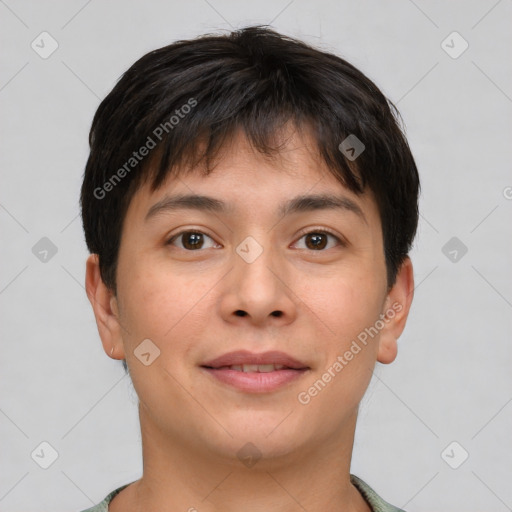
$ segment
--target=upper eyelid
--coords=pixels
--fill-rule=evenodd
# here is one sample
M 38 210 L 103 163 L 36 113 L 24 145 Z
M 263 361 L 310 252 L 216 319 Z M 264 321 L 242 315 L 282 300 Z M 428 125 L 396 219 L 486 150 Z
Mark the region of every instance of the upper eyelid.
M 304 230 L 300 231 L 298 236 L 301 238 L 306 235 L 308 234 L 315 233 L 321 233 L 333 236 L 341 241 L 343 241 L 343 239 L 341 235 L 339 235 L 331 230 L 327 228 L 320 227 L 314 228 L 305 228 Z

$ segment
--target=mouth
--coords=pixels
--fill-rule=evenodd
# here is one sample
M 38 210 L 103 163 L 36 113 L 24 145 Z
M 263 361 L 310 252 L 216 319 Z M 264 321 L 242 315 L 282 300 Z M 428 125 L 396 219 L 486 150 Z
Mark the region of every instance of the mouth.
M 252 373 L 256 372 L 261 373 L 267 373 L 279 370 L 286 369 L 296 369 L 294 368 L 290 368 L 283 365 L 277 364 L 244 364 L 242 365 L 235 365 L 216 367 L 212 367 L 204 366 L 205 368 L 209 368 L 215 370 L 224 370 L 228 369 L 230 370 L 248 373 Z
M 261 393 L 274 391 L 298 379 L 310 370 L 309 366 L 282 352 L 267 352 L 259 354 L 246 351 L 238 351 L 223 355 L 200 366 L 203 370 L 217 381 L 244 392 L 253 393 Z

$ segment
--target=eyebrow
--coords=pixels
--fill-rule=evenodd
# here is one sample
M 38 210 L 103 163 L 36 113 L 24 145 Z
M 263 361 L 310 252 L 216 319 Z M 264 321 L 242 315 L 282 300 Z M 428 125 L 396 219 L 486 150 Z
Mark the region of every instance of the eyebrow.
M 302 195 L 291 199 L 279 206 L 278 210 L 279 216 L 284 216 L 292 214 L 320 210 L 342 210 L 354 213 L 367 223 L 365 216 L 360 206 L 348 197 L 329 194 L 315 194 L 311 195 Z M 150 207 L 145 217 L 145 221 L 160 214 L 175 211 L 181 209 L 192 209 L 222 214 L 232 214 L 234 210 L 232 206 L 218 199 L 208 196 L 191 194 L 183 195 L 167 196 Z

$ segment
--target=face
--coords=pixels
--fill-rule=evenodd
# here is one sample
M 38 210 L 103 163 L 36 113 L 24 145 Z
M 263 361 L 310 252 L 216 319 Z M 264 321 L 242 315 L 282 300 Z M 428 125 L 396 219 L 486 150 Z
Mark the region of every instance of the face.
M 326 446 L 342 432 L 353 432 L 358 405 L 368 385 L 376 360 L 391 362 L 396 354 L 396 339 L 403 328 L 412 295 L 412 279 L 409 264 L 402 270 L 393 289 L 388 293 L 380 216 L 370 192 L 358 196 L 342 186 L 315 155 L 312 141 L 293 136 L 280 156 L 273 161 L 252 150 L 241 135 L 222 155 L 212 174 L 206 176 L 198 170 L 170 179 L 154 193 L 142 187 L 132 199 L 124 223 L 117 270 L 117 296 L 110 299 L 111 311 L 106 324 L 96 316 L 107 354 L 114 345 L 116 358 L 126 358 L 146 422 L 172 442 L 231 459 L 245 443 L 252 442 L 263 455 L 274 456 Z M 177 202 L 172 200 L 185 195 L 206 196 L 212 200 Z M 92 289 L 93 259 L 88 268 L 89 293 Z M 303 196 L 318 196 L 308 201 Z

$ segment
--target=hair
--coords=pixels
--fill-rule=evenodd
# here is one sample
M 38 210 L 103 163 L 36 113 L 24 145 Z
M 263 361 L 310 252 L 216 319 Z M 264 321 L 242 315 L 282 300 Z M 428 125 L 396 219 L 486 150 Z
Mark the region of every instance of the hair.
M 362 194 L 368 187 L 373 193 L 381 217 L 388 286 L 393 286 L 399 268 L 408 254 L 417 230 L 419 181 L 416 165 L 403 131 L 399 112 L 370 79 L 346 60 L 263 26 L 251 26 L 225 34 L 207 34 L 191 40 L 180 40 L 144 55 L 129 68 L 99 106 L 95 114 L 89 136 L 90 152 L 84 173 L 80 202 L 86 243 L 90 252 L 98 254 L 101 277 L 106 286 L 116 294 L 116 269 L 124 219 L 132 197 L 144 183 L 149 182 L 151 192 L 157 190 L 170 175 L 186 165 L 191 169 L 204 161 L 207 174 L 219 150 L 239 132 L 243 132 L 252 146 L 268 157 L 280 151 L 276 141 L 288 121 L 300 130 L 308 128 L 316 143 L 319 154 L 334 177 L 356 194 Z M 351 134 L 364 143 L 364 151 L 355 159 L 347 157 L 340 144 Z

